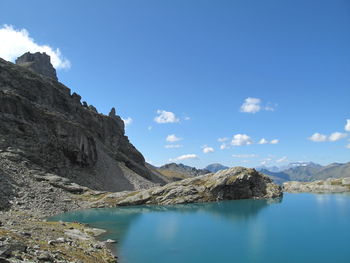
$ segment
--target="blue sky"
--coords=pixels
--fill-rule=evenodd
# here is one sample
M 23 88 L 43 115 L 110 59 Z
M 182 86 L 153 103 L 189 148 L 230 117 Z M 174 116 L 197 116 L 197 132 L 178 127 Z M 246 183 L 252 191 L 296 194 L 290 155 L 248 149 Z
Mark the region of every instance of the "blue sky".
M 113 106 L 122 118 L 132 120 L 125 130 L 131 141 L 144 155 L 146 159 L 156 165 L 165 164 L 171 160 L 199 167 L 215 162 L 231 166 L 281 165 L 295 161 L 312 161 L 323 164 L 350 161 L 350 123 L 346 126 L 350 111 L 350 2 L 346 0 L 323 1 L 319 0 L 273 0 L 207 1 L 203 0 L 93 1 L 33 1 L 1 0 L 0 5 L 1 14 L 0 19 L 0 56 L 10 59 L 24 47 L 41 48 L 47 44 L 57 56 L 55 63 L 60 81 L 82 96 L 84 100 L 106 115 Z M 14 32 L 25 35 L 31 42 L 11 40 Z

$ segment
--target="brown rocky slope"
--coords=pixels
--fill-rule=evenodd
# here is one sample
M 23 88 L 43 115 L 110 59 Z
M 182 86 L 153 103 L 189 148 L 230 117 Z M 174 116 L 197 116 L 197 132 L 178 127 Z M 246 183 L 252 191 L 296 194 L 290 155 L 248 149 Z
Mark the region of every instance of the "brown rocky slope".
M 6 163 L 2 162 L 10 154 L 13 161 L 26 159 L 28 169 L 35 167 L 37 175 L 45 177 L 48 173 L 66 178 L 71 182 L 97 190 L 114 191 L 143 189 L 168 182 L 168 181 L 146 167 L 144 157 L 129 141 L 125 135 L 124 124 L 121 118 L 112 110 L 109 116 L 97 113 L 94 107 L 81 102 L 81 97 L 62 84 L 52 78 L 37 74 L 28 69 L 0 59 L 0 151 L 2 155 L 0 162 L 0 168 L 1 178 L 8 187 L 0 190 L 7 191 L 11 188 L 16 188 L 18 182 L 6 172 Z M 8 196 L 11 200 L 11 191 Z

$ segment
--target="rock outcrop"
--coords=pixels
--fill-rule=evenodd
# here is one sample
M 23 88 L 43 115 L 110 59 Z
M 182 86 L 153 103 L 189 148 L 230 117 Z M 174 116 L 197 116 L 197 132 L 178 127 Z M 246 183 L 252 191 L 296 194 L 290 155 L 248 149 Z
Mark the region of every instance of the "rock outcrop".
M 345 177 L 347 178 L 330 178 L 326 180 L 319 180 L 311 182 L 302 182 L 294 181 L 286 182 L 283 184 L 283 188 L 285 192 L 298 193 L 303 192 L 326 193 L 331 193 L 350 192 L 350 177 Z
M 66 191 L 84 191 L 84 187 L 96 190 L 112 191 L 133 190 L 149 188 L 161 184 L 165 184 L 168 180 L 146 167 L 144 156 L 129 142 L 125 133 L 123 120 L 112 111 L 111 116 L 106 116 L 81 103 L 81 97 L 62 84 L 52 78 L 44 77 L 26 68 L 0 59 L 0 176 L 0 210 L 13 204 L 12 200 L 19 197 L 17 192 L 31 192 L 23 183 L 35 186 L 35 182 L 41 181 L 54 187 Z M 20 169 L 15 168 L 19 163 L 23 164 Z M 13 174 L 13 169 L 19 170 Z M 58 177 L 64 178 L 59 181 Z
M 43 76 L 48 77 L 54 80 L 58 81 L 55 68 L 52 65 L 50 61 L 50 57 L 46 53 L 42 53 L 38 52 L 33 54 L 34 53 L 27 52 L 21 56 L 16 59 L 15 63 Z
M 271 179 L 255 170 L 241 167 L 235 167 L 229 169 L 220 171 L 214 174 L 209 174 L 186 179 L 168 184 L 164 186 L 151 188 L 147 190 L 121 193 L 113 193 L 108 195 L 94 203 L 94 207 L 107 207 L 133 205 L 152 204 L 164 205 L 189 203 L 210 202 L 225 200 L 244 199 L 252 198 L 257 199 L 282 197 L 281 187 L 273 183 Z

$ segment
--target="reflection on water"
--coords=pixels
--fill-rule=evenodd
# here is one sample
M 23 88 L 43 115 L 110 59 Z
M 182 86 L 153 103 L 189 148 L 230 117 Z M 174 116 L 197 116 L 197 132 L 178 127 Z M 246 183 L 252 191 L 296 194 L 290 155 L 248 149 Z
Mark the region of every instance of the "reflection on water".
M 348 238 L 350 234 L 350 195 L 346 194 L 323 195 L 309 194 L 286 194 L 283 200 L 242 200 L 213 203 L 166 206 L 149 206 L 127 207 L 108 209 L 94 209 L 69 213 L 53 218 L 53 220 L 78 221 L 109 230 L 101 239 L 113 238 L 119 241 L 114 248 L 120 257 L 120 262 L 127 263 L 149 262 L 153 263 L 162 262 L 173 263 L 181 262 L 202 263 L 213 262 L 264 263 L 283 262 L 288 263 L 301 262 L 332 262 L 335 257 L 337 263 L 348 262 L 347 250 Z
M 178 215 L 183 214 L 189 215 L 192 214 L 209 214 L 213 216 L 227 220 L 236 221 L 246 221 L 252 219 L 264 208 L 271 204 L 277 204 L 281 202 L 283 198 L 275 198 L 277 199 L 249 200 L 244 200 L 228 201 L 208 203 L 183 204 L 163 206 L 148 205 L 127 207 L 90 209 L 89 210 L 75 211 L 53 217 L 51 220 L 74 221 L 89 224 L 95 227 L 109 230 L 108 231 L 107 235 L 111 237 L 111 234 L 121 240 L 127 232 L 130 226 L 142 215 L 150 213 L 160 213 L 169 214 L 173 213 Z M 160 224 L 159 229 L 160 234 L 169 236 L 175 229 L 176 222 L 173 217 L 171 220 Z

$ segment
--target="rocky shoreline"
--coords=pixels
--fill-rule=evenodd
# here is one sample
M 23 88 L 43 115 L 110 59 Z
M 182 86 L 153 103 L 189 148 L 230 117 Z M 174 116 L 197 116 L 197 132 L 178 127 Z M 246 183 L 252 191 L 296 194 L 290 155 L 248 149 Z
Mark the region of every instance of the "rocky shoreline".
M 282 192 L 280 187 L 272 183 L 271 179 L 251 169 L 237 167 L 211 174 L 191 178 L 146 190 L 117 192 L 113 193 L 93 190 L 74 184 L 56 175 L 32 173 L 36 169 L 28 169 L 26 160 L 13 162 L 10 158 L 2 158 L 2 171 L 7 168 L 6 172 L 14 176 L 22 185 L 17 194 L 11 201 L 9 210 L 0 212 L 0 262 L 59 262 L 63 263 L 72 262 L 116 262 L 116 258 L 108 248 L 108 243 L 99 241 L 94 237 L 102 232 L 79 223 L 47 222 L 46 217 L 69 211 L 94 207 L 107 207 L 148 204 L 179 204 L 249 198 L 276 198 L 281 196 Z M 30 188 L 22 188 L 25 184 Z
M 301 182 L 295 181 L 285 182 L 283 185 L 283 189 L 285 192 L 296 193 L 306 192 L 317 193 L 335 193 L 350 192 L 350 177 L 346 177 L 344 178 L 330 178 L 326 180 L 319 180 L 311 182 Z

